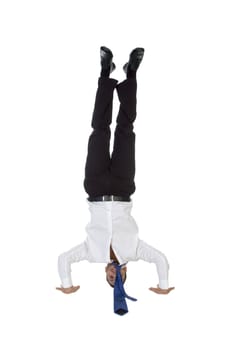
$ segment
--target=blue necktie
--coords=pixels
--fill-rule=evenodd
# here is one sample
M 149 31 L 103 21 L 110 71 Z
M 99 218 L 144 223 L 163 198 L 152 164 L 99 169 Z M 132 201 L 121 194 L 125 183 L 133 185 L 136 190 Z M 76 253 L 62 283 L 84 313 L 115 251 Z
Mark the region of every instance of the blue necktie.
M 119 265 L 115 263 L 111 263 L 116 267 L 116 278 L 114 286 L 114 313 L 121 315 L 127 314 L 128 310 L 127 304 L 125 299 L 127 298 L 133 301 L 137 301 L 138 300 L 127 295 L 124 289 L 124 288 L 120 271 L 121 271 L 121 267 L 124 265 Z

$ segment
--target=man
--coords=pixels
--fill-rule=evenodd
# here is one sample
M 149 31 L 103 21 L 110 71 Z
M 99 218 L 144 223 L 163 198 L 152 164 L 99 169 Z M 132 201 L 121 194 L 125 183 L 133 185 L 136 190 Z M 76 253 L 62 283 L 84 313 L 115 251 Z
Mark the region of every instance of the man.
M 132 127 L 136 117 L 136 97 L 137 83 L 136 76 L 137 70 L 143 58 L 144 48 L 137 48 L 132 51 L 127 62 L 123 68 L 127 78 L 118 85 L 118 81 L 109 77 L 110 73 L 116 68 L 112 60 L 113 56 L 111 50 L 105 47 L 100 47 L 101 62 L 101 70 L 92 119 L 92 126 L 93 130 L 89 138 L 87 160 L 86 159 L 84 188 L 89 196 L 88 201 L 91 218 L 90 222 L 86 228 L 87 236 L 85 241 L 59 256 L 58 261 L 58 269 L 61 281 L 61 287 L 56 289 L 68 294 L 75 292 L 81 287 L 73 286 L 71 276 L 71 264 L 83 260 L 91 262 L 108 263 L 105 269 L 107 282 L 114 288 L 117 278 L 124 283 L 126 279 L 127 263 L 141 259 L 156 264 L 160 284 L 149 289 L 154 292 L 160 294 L 168 294 L 173 288 L 169 288 L 168 279 L 168 270 L 169 266 L 166 257 L 161 252 L 139 239 L 137 224 L 131 215 L 132 203 L 131 195 L 135 192 L 134 178 L 135 174 L 135 134 Z M 115 88 L 119 97 L 120 105 L 115 132 L 113 151 L 111 157 L 109 152 L 110 138 L 110 126 L 112 119 L 112 109 L 113 95 Z

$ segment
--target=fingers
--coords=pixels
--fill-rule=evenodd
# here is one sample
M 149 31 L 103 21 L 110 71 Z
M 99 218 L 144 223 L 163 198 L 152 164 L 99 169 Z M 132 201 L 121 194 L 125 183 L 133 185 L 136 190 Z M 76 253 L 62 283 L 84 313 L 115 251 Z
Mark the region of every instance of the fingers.
M 58 290 L 66 294 L 68 294 L 76 292 L 80 287 L 81 286 L 73 286 L 71 287 L 66 288 L 60 287 L 56 287 L 56 290 Z
M 159 288 L 154 288 L 152 287 L 148 289 L 158 294 L 166 294 L 170 293 L 174 288 L 175 290 L 175 287 L 171 287 L 167 289 L 162 289 L 158 287 Z
M 152 287 L 148 289 L 158 294 L 162 294 L 161 290 L 159 288 L 155 288 Z
M 163 290 L 158 288 L 151 288 L 149 289 L 155 293 L 160 294 L 168 294 L 168 291 L 167 290 Z

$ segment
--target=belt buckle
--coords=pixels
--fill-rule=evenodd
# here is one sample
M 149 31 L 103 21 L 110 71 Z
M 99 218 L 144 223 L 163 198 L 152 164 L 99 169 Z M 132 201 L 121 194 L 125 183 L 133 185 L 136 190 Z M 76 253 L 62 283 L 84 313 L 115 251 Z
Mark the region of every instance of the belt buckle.
M 103 196 L 102 197 L 102 201 L 112 201 L 113 200 L 112 197 L 114 196 L 105 195 Z

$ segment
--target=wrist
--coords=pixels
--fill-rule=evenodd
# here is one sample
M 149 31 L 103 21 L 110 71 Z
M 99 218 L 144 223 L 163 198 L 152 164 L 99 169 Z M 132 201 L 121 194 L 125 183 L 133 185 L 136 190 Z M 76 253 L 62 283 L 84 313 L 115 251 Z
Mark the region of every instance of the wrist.
M 169 280 L 160 280 L 159 283 L 159 288 L 162 289 L 168 289 L 169 288 L 168 281 Z

